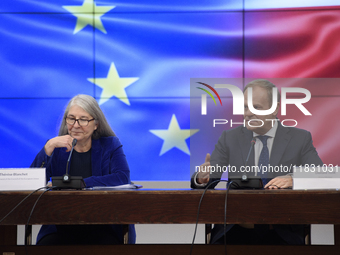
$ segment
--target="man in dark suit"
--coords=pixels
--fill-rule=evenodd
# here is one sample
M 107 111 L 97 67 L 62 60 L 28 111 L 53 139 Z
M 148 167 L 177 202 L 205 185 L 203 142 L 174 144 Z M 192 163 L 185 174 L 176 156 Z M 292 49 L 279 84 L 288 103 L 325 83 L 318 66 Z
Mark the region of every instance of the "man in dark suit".
M 205 163 L 201 166 L 200 170 L 192 176 L 191 183 L 191 188 L 204 188 L 210 183 L 221 178 L 222 171 L 216 171 L 224 166 L 229 166 L 228 171 L 228 176 L 240 176 L 243 168 L 246 164 L 246 159 L 250 149 L 251 141 L 255 138 L 256 143 L 248 161 L 247 166 L 255 166 L 252 172 L 247 172 L 248 176 L 260 176 L 264 182 L 264 188 L 269 189 L 291 188 L 293 183 L 291 174 L 293 170 L 293 166 L 308 165 L 323 165 L 322 161 L 313 145 L 311 135 L 308 131 L 292 127 L 285 127 L 280 123 L 276 117 L 279 110 L 280 95 L 278 94 L 277 107 L 273 113 L 266 115 L 256 115 L 249 110 L 248 103 L 248 92 L 250 87 L 252 91 L 252 100 L 254 108 L 258 110 L 267 110 L 271 108 L 272 104 L 272 92 L 275 85 L 266 80 L 255 80 L 246 85 L 244 92 L 245 113 L 244 111 L 245 126 L 240 126 L 232 130 L 224 131 L 219 139 L 211 156 L 208 154 Z M 251 225 L 228 225 L 227 230 L 227 243 L 234 244 L 304 244 L 304 235 L 303 226 L 297 225 Z M 211 243 L 223 243 L 223 237 L 224 233 L 222 225 L 215 225 L 212 234 L 212 239 Z M 277 170 L 270 173 L 263 171 L 265 165 L 265 167 Z M 214 167 L 214 171 L 209 171 L 209 166 Z

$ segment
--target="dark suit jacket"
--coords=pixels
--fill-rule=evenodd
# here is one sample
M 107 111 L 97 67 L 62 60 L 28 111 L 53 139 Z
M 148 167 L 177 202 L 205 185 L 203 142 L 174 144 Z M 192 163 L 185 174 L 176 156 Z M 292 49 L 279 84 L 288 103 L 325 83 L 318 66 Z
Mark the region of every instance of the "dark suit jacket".
M 310 132 L 301 129 L 290 127 L 284 127 L 279 123 L 273 143 L 270 159 L 270 166 L 284 166 L 292 172 L 294 166 L 304 165 L 307 164 L 322 165 L 323 163 L 318 154 L 312 142 L 312 138 Z M 219 139 L 211 156 L 210 166 L 234 166 L 237 172 L 229 172 L 229 176 L 241 176 L 240 168 L 245 165 L 245 162 L 251 145 L 251 141 L 253 137 L 253 132 L 241 126 L 231 130 L 224 131 Z M 295 229 L 298 226 L 287 225 L 280 227 L 275 227 L 276 232 L 289 244 L 300 244 L 301 240 L 301 228 Z M 220 226 L 214 226 L 221 229 L 219 231 L 213 230 L 212 242 L 223 236 L 223 228 Z M 222 172 L 211 172 L 209 183 L 213 181 L 221 178 Z M 250 156 L 247 166 L 254 166 L 254 151 Z M 286 172 L 282 173 L 278 172 L 270 175 L 269 177 L 273 178 L 277 176 L 289 174 Z M 194 183 L 192 178 L 191 183 L 191 188 L 197 188 Z M 212 188 L 217 184 L 211 184 Z M 298 232 L 298 235 L 293 234 Z

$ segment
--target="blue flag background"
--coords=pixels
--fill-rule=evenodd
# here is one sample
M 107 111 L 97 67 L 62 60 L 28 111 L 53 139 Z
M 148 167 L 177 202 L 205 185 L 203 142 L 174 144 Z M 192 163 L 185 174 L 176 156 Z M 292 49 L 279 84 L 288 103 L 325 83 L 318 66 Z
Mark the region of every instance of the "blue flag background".
M 263 45 L 256 41 L 256 19 L 262 30 L 272 23 L 263 23 L 269 10 L 254 12 L 253 4 L 260 1 L 221 0 L 211 1 L 163 1 L 151 0 L 145 1 L 43 0 L 2 0 L 0 4 L 0 65 L 1 71 L 0 92 L 0 167 L 28 167 L 47 140 L 57 135 L 63 112 L 68 100 L 77 94 L 89 94 L 97 99 L 111 126 L 121 141 L 130 166 L 132 180 L 190 180 L 190 136 L 204 136 L 198 127 L 190 126 L 190 78 L 240 78 L 263 75 L 263 70 L 267 71 L 268 76 L 289 76 L 285 68 L 280 75 L 275 66 L 265 69 L 260 66 L 268 60 L 268 56 L 255 54 Z M 339 77 L 339 69 L 333 69 L 324 73 L 315 71 L 315 77 Z M 283 48 L 275 51 L 270 44 L 265 47 L 275 56 L 281 57 L 290 51 Z M 275 34 L 282 28 L 268 28 L 267 34 Z M 101 79 L 107 81 L 108 87 L 104 87 L 98 83 Z M 128 78 L 130 82 L 125 88 L 121 82 Z M 281 8 L 282 6 L 263 6 L 263 8 Z M 307 59 L 308 68 L 314 63 Z M 335 6 L 332 11 L 340 12 Z M 280 14 L 278 21 L 286 14 Z M 333 54 L 340 54 L 337 48 Z M 116 74 L 114 79 L 108 74 Z M 292 35 L 298 30 L 292 29 Z M 256 62 L 260 64 L 253 68 Z M 211 143 L 217 143 L 216 138 Z M 325 5 L 325 1 L 318 1 Z

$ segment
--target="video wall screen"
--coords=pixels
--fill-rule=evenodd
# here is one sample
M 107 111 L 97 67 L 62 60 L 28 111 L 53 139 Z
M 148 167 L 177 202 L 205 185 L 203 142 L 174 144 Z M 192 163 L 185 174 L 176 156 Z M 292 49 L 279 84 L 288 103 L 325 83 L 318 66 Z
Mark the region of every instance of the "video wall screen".
M 242 79 L 241 87 L 252 78 L 332 78 L 336 80 L 340 75 L 340 33 L 340 5 L 334 1 L 310 1 L 310 5 L 302 5 L 292 1 L 268 1 L 244 0 L 190 1 L 168 0 L 164 1 L 54 0 L 7 0 L 0 2 L 0 66 L 1 70 L 0 95 L 0 168 L 15 167 L 29 167 L 35 156 L 43 147 L 47 140 L 57 135 L 62 116 L 67 102 L 76 94 L 89 94 L 96 98 L 116 134 L 122 143 L 131 171 L 131 179 L 135 181 L 186 181 L 190 179 L 190 158 L 193 150 L 202 156 L 202 164 L 205 154 L 212 151 L 220 133 L 216 131 L 213 137 L 208 137 L 202 126 L 190 123 L 191 78 L 208 79 Z M 336 118 L 336 112 L 340 105 L 340 85 L 334 81 L 325 87 L 313 86 L 312 98 L 308 104 L 314 117 L 294 116 L 299 119 L 299 127 L 311 131 L 315 145 L 322 159 L 328 164 L 340 165 L 339 148 L 339 137 L 336 132 L 339 122 Z M 200 144 L 199 148 L 191 149 L 190 139 L 195 139 Z M 231 118 L 231 110 L 226 109 L 226 118 Z

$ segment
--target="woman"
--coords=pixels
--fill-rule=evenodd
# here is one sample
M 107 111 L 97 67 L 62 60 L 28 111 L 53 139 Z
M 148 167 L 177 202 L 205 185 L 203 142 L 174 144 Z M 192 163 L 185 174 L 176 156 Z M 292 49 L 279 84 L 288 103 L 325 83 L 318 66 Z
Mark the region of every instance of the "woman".
M 61 176 L 65 174 L 67 161 L 72 145 L 73 139 L 78 139 L 71 158 L 69 174 L 72 176 L 82 176 L 87 187 L 100 186 L 112 186 L 126 184 L 130 183 L 130 171 L 119 139 L 115 136 L 97 102 L 93 97 L 86 95 L 78 95 L 70 100 L 65 111 L 59 131 L 59 135 L 47 141 L 44 147 L 38 154 L 30 167 L 46 167 L 46 177 L 48 181 L 53 176 Z M 122 225 L 78 225 L 66 226 L 44 225 L 40 230 L 37 239 L 37 245 L 94 244 L 116 244 L 123 243 Z M 134 225 L 129 225 L 129 243 L 135 243 L 135 234 Z

